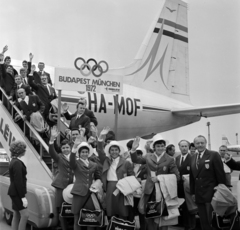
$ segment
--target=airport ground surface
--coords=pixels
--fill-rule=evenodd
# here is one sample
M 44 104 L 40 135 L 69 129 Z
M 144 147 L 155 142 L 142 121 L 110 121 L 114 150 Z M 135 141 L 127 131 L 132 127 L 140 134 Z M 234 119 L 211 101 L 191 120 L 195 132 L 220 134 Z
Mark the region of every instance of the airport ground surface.
M 234 194 L 236 198 L 237 196 L 237 182 L 239 179 L 239 172 L 234 171 L 232 174 L 232 181 L 233 189 L 232 187 L 233 194 Z M 11 227 L 8 225 L 3 217 L 2 209 L 1 205 L 1 201 L 0 204 L 0 230 L 11 230 Z M 169 230 L 181 230 L 185 228 L 174 226 L 172 227 L 170 227 Z M 234 158 L 237 160 L 240 160 L 240 158 L 236 157 L 238 158 Z M 30 230 L 30 227 L 28 227 L 27 230 Z M 198 230 L 202 229 L 198 227 L 197 230 Z

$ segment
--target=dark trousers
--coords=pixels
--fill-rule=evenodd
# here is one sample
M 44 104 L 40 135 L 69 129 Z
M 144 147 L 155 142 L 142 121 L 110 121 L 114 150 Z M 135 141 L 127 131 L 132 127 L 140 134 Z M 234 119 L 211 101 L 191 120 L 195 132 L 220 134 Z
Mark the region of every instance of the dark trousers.
M 190 213 L 187 208 L 186 202 L 184 202 L 180 207 L 180 214 L 181 216 L 179 218 L 179 223 L 183 222 L 182 223 L 182 225 L 183 225 L 185 229 L 194 229 L 196 226 L 196 221 L 195 214 Z
M 200 219 L 201 226 L 202 230 L 213 230 L 213 228 L 211 226 L 212 217 L 212 213 L 213 209 L 212 208 L 211 203 L 196 203 L 198 207 L 198 211 Z

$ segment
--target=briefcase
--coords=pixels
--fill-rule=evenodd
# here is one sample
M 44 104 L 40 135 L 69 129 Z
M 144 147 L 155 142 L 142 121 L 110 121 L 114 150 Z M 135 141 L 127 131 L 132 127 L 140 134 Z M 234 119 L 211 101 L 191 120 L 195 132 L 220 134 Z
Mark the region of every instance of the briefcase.
M 236 213 L 234 213 L 228 216 L 222 216 L 224 217 L 219 216 L 216 212 L 212 212 L 212 227 L 213 227 L 220 230 L 239 230 L 240 228 L 240 218 L 237 210 Z
M 73 218 L 74 216 L 71 210 L 71 204 L 69 204 L 65 202 L 63 202 L 62 205 L 61 209 L 60 216 L 66 218 Z
M 99 205 L 101 209 L 102 210 L 92 210 L 84 209 L 85 206 L 87 202 L 91 196 L 91 192 L 83 205 L 83 207 L 80 211 L 80 217 L 79 215 L 78 225 L 81 226 L 98 227 L 103 227 L 105 224 L 105 214 L 101 204 L 98 199 L 96 195 L 96 197 L 98 201 Z
M 135 230 L 135 221 L 132 222 L 118 218 L 117 218 L 114 216 L 113 216 L 110 221 L 109 227 L 108 230 Z

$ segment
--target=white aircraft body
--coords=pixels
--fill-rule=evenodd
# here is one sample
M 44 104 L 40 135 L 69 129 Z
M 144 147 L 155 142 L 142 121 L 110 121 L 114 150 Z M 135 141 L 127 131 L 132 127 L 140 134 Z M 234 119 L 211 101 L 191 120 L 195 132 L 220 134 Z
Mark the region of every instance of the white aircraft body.
M 228 138 L 224 135 L 223 134 L 222 140 L 222 144 L 227 146 L 227 148 L 229 151 L 236 152 L 240 152 L 240 145 L 231 145 L 229 141 L 228 142 Z
M 210 106 L 208 107 L 195 107 L 190 103 L 189 85 L 188 35 L 187 4 L 185 1 L 177 0 L 160 0 L 161 4 L 160 11 L 150 27 L 148 32 L 133 62 L 128 66 L 117 69 L 109 69 L 106 74 L 123 76 L 123 95 L 119 95 L 118 102 L 118 124 L 117 139 L 120 140 L 131 138 L 137 135 L 144 137 L 150 137 L 157 133 L 163 132 L 187 125 L 198 121 L 203 117 L 210 117 L 240 113 L 240 104 Z M 71 91 L 62 91 L 62 101 L 67 102 L 72 113 L 76 111 L 76 105 L 80 97 L 85 97 L 87 100 L 87 105 L 95 114 L 99 122 L 99 131 L 104 126 L 110 126 L 114 131 L 115 121 L 114 106 L 115 108 L 114 96 L 109 94 L 98 94 L 93 92 L 94 88 L 89 91 L 84 93 Z M 79 78 L 83 76 L 79 70 Z M 53 74 L 54 74 L 54 68 L 50 68 Z M 106 68 L 103 64 L 102 68 Z
M 162 132 L 184 126 L 198 121 L 203 117 L 211 117 L 239 113 L 240 111 L 240 104 L 224 105 L 205 107 L 195 107 L 191 105 L 189 91 L 188 29 L 187 16 L 187 3 L 179 0 L 162 1 L 161 11 L 153 22 L 132 64 L 126 67 L 115 69 L 111 69 L 106 73 L 114 75 L 124 75 L 123 96 L 118 97 L 118 107 L 119 111 L 118 120 L 118 133 L 117 137 L 119 140 L 131 138 L 137 135 L 149 137 L 156 133 Z M 71 112 L 75 112 L 76 108 L 75 106 L 80 96 L 86 97 L 88 104 L 88 108 L 94 111 L 99 121 L 99 129 L 107 125 L 113 128 L 115 116 L 114 113 L 114 96 L 110 95 L 97 94 L 92 92 L 88 92 L 81 94 L 74 92 L 63 92 L 62 101 L 69 102 Z

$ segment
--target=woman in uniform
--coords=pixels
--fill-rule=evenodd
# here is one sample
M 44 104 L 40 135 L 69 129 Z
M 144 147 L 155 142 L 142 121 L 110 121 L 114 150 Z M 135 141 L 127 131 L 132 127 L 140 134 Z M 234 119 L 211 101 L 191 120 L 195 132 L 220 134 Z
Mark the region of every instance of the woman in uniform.
M 54 146 L 54 142 L 57 137 L 59 133 L 55 125 L 51 130 L 51 134 L 49 144 L 49 153 L 58 167 L 59 172 L 56 176 L 53 181 L 52 186 L 56 188 L 55 197 L 55 201 L 58 213 L 59 214 L 60 214 L 61 209 L 63 201 L 64 203 L 62 192 L 63 194 L 63 191 L 68 185 L 73 183 L 73 174 L 74 176 L 72 169 L 70 168 L 69 159 L 71 151 L 71 148 L 68 140 L 66 139 L 61 142 L 61 147 L 60 145 L 61 152 L 59 155 L 55 150 Z M 61 226 L 63 230 L 66 230 L 67 228 L 66 220 L 62 217 L 59 215 L 59 218 Z
M 123 219 L 127 220 L 129 215 L 130 207 L 124 205 L 124 195 L 120 192 L 116 195 L 113 194 L 116 189 L 116 185 L 118 180 L 122 179 L 127 176 L 134 176 L 133 165 L 123 157 L 120 155 L 124 153 L 124 148 L 116 141 L 111 141 L 106 147 L 104 152 L 103 146 L 105 138 L 110 128 L 106 128 L 101 131 L 98 141 L 98 146 L 97 150 L 99 155 L 100 160 L 103 165 L 102 179 L 104 192 L 106 190 L 106 197 L 107 215 L 109 218 L 113 216 L 119 217 Z
M 73 186 L 71 193 L 73 194 L 72 207 L 72 212 L 74 215 L 74 230 L 81 230 L 82 228 L 78 224 L 80 209 L 85 208 L 91 210 L 95 210 L 93 202 L 90 196 L 90 190 L 93 180 L 101 180 L 100 172 L 96 163 L 93 162 L 88 159 L 91 147 L 85 142 L 81 142 L 80 134 L 76 139 L 74 143 L 70 157 L 70 165 L 74 172 L 76 179 Z M 88 230 L 95 229 L 92 227 L 88 227 Z M 84 207 L 83 206 L 87 199 L 88 200 Z M 76 160 L 76 153 L 78 158 Z
M 25 230 L 26 228 L 27 221 L 29 216 L 27 208 L 28 204 L 28 202 L 25 196 L 27 192 L 27 176 L 26 178 L 27 172 L 26 167 L 22 160 L 20 158 L 25 155 L 26 149 L 26 145 L 24 142 L 20 141 L 16 141 L 11 143 L 10 147 L 11 157 L 12 158 L 9 166 L 10 184 L 8 192 L 8 195 L 11 197 L 12 203 L 13 214 L 12 227 L 13 230 Z

